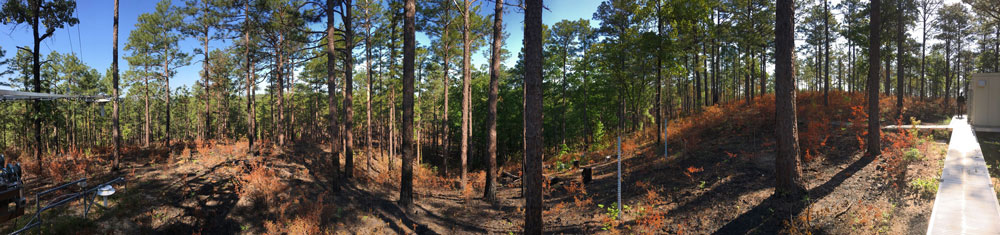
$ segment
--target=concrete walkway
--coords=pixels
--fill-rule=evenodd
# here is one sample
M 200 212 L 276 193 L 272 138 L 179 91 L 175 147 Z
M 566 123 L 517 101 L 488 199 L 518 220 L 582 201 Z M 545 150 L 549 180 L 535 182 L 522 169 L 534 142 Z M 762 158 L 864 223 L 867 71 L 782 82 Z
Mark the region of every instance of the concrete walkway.
M 930 220 L 927 234 L 1000 234 L 1000 207 L 993 189 L 980 146 L 971 127 L 964 118 L 954 117 L 950 124 L 953 131 L 949 144 L 948 154 L 944 162 L 943 171 Z

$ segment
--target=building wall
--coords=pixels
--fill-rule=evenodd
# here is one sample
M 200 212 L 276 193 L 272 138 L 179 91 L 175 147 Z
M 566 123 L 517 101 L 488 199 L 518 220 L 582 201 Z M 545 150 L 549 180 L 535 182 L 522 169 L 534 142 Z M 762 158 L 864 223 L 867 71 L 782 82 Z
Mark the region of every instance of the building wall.
M 1000 73 L 982 73 L 980 74 L 973 74 L 972 78 L 969 84 L 970 95 L 968 104 L 970 121 L 974 126 L 993 127 L 1000 127 Z

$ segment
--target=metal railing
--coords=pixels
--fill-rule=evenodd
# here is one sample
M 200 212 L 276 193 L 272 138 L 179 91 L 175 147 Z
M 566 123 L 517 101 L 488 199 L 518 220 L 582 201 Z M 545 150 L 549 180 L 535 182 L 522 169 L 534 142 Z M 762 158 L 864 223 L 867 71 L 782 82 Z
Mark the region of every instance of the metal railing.
M 82 178 L 38 193 L 34 196 L 36 207 L 34 214 L 24 227 L 9 234 L 19 234 L 36 227 L 41 226 L 44 221 L 42 214 L 43 212 L 79 199 L 86 199 L 83 201 L 84 207 L 84 219 L 89 212 L 89 208 L 95 203 L 95 199 L 97 195 L 97 191 L 102 187 L 119 183 L 124 181 L 124 177 L 118 177 L 82 191 L 60 195 L 54 200 L 43 207 L 40 200 L 42 196 L 67 188 L 74 185 L 80 185 L 82 189 L 86 187 L 87 178 Z

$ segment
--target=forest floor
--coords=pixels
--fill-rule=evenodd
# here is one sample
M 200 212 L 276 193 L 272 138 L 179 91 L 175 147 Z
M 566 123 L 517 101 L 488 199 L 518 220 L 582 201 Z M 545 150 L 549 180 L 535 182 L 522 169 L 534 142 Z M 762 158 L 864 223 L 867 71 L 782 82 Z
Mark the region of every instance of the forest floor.
M 717 110 L 708 109 L 703 116 L 673 120 L 667 139 L 671 155 L 665 159 L 652 131 L 637 131 L 623 139 L 623 212 L 615 209 L 617 182 L 612 148 L 601 148 L 580 159 L 581 153 L 567 153 L 546 159 L 545 210 L 543 214 L 546 232 L 573 234 L 609 233 L 732 234 L 816 233 L 821 234 L 923 234 L 930 215 L 950 132 L 945 130 L 883 130 L 884 155 L 877 157 L 864 156 L 854 125 L 838 126 L 825 119 L 826 126 L 800 125 L 804 161 L 802 171 L 809 194 L 793 203 L 773 196 L 774 140 L 769 134 L 761 134 L 757 128 L 767 130 L 768 107 L 766 97 L 747 108 L 722 106 Z M 300 140 L 285 148 L 264 147 L 258 157 L 246 157 L 246 142 L 177 143 L 169 152 L 165 147 L 127 148 L 123 174 L 129 182 L 110 199 L 110 206 L 93 208 L 87 218 L 83 218 L 79 203 L 46 213 L 42 232 L 53 234 L 95 233 L 108 234 L 176 234 L 180 233 L 239 234 L 446 234 L 517 233 L 522 230 L 523 214 L 518 162 L 505 165 L 500 180 L 497 203 L 486 202 L 481 198 L 485 175 L 481 170 L 469 174 L 471 188 L 461 192 L 456 177 L 445 177 L 426 165 L 415 168 L 415 213 L 406 214 L 397 205 L 399 160 L 377 152 L 375 158 L 367 158 L 361 150 L 355 156 L 354 178 L 343 180 L 335 187 L 328 174 L 329 146 Z M 28 172 L 56 180 L 44 181 L 29 177 L 26 183 L 29 195 L 60 182 L 67 182 L 91 172 L 106 172 L 107 160 L 70 154 L 41 167 L 27 163 Z M 831 119 L 848 121 L 857 115 L 856 101 L 830 105 L 839 110 Z M 580 183 L 580 168 L 568 166 L 572 160 L 580 160 L 583 167 L 592 167 L 594 179 L 587 184 Z M 29 217 L 24 215 L 16 222 L 2 225 L 3 232 L 23 225 Z M 913 103 L 911 110 L 934 110 L 931 104 Z M 89 174 L 94 182 L 113 177 L 108 174 Z M 754 114 L 729 112 L 738 108 Z M 827 134 L 814 136 L 820 129 Z M 687 129 L 705 129 L 696 133 Z M 807 119 L 821 116 L 802 116 Z

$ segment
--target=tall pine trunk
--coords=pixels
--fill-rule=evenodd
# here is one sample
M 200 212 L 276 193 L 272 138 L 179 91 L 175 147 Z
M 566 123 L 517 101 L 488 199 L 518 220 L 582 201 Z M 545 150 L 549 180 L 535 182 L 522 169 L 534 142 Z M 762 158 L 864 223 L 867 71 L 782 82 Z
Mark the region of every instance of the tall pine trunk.
M 441 40 L 444 41 L 444 49 L 442 61 L 443 75 L 442 79 L 443 85 L 443 123 L 440 124 L 443 126 L 443 131 L 441 134 L 443 137 L 442 144 L 444 148 L 441 155 L 442 161 L 442 171 L 444 175 L 448 174 L 448 161 L 450 153 L 450 138 L 449 105 L 450 78 L 448 73 L 450 68 L 449 66 L 451 47 L 451 41 L 448 37 L 451 22 L 450 15 L 450 5 L 446 5 L 444 14 L 444 18 L 448 19 L 448 20 L 441 32 Z
M 207 27 L 204 32 L 205 32 L 204 38 L 202 43 L 204 56 L 203 63 L 203 68 L 204 98 L 203 102 L 205 103 L 204 120 L 204 129 L 203 140 L 207 141 L 210 137 L 211 107 L 211 98 L 210 94 L 209 77 L 210 77 L 209 62 L 208 39 L 209 39 L 208 32 L 209 34 Z
M 488 114 L 487 118 L 488 134 L 488 166 L 484 191 L 484 199 L 489 202 L 496 202 L 497 174 L 497 104 L 499 84 L 500 68 L 500 58 L 503 29 L 502 19 L 503 15 L 503 0 L 496 0 L 493 28 L 491 52 L 490 77 L 488 99 Z
M 372 129 L 374 129 L 371 122 L 372 104 L 372 74 L 373 72 L 371 58 L 371 41 L 370 39 L 372 34 L 371 29 L 371 21 L 374 20 L 370 18 L 364 23 L 365 31 L 364 39 L 365 49 L 366 79 L 367 88 L 365 93 L 366 97 L 366 122 L 365 126 L 366 132 L 366 154 L 365 158 L 367 159 L 369 169 L 372 169 L 371 160 L 373 160 L 372 147 Z M 365 15 L 370 17 L 367 6 L 365 9 Z
M 775 85 L 776 127 L 777 144 L 775 172 L 776 187 L 775 194 L 797 195 L 806 191 L 801 175 L 801 171 L 799 163 L 799 150 L 797 132 L 796 106 L 795 101 L 796 97 L 795 80 L 793 64 L 794 36 L 794 11 L 793 0 L 778 0 L 776 6 L 775 42 L 776 46 L 775 51 L 776 56 L 775 67 Z
M 37 93 L 43 92 L 42 91 L 40 76 L 40 61 L 39 57 L 40 49 L 40 43 L 44 38 L 40 37 L 39 32 L 39 23 L 40 25 L 39 13 L 41 6 L 41 1 L 32 1 L 33 6 L 31 6 L 33 13 L 32 19 L 34 22 L 32 25 L 33 32 L 32 73 L 33 91 Z M 34 113 L 32 116 L 35 138 L 35 158 L 37 163 L 41 164 L 42 149 L 43 145 L 42 141 L 41 110 L 41 101 L 39 100 L 32 101 Z M 117 44 L 116 42 L 114 50 L 117 56 Z M 115 41 L 117 42 L 117 30 L 115 32 Z M 117 29 L 117 20 L 115 25 Z M 116 11 L 117 9 L 117 1 L 116 3 Z
M 404 43 L 403 50 L 403 98 L 402 158 L 400 193 L 399 204 L 406 210 L 410 212 L 413 198 L 413 159 L 414 155 L 413 142 L 413 123 L 414 114 L 413 110 L 414 98 L 414 71 L 415 49 L 415 0 L 406 0 L 405 5 L 404 31 L 403 38 Z
M 344 135 L 345 176 L 349 178 L 353 177 L 354 160 L 353 157 L 353 94 L 353 55 L 345 55 L 344 99 L 343 104 L 345 110 L 343 118 L 344 125 L 343 129 Z M 352 0 L 345 0 L 343 10 L 345 14 L 342 19 L 344 23 L 345 33 L 346 51 L 350 52 L 354 50 L 353 39 L 354 34 L 352 24 Z
M 524 13 L 524 51 L 525 63 L 524 86 L 525 95 L 524 100 L 524 168 L 523 172 L 524 182 L 525 213 L 524 234 L 533 235 L 542 235 L 543 226 L 542 212 L 543 208 L 542 191 L 542 145 L 543 141 L 542 130 L 542 105 L 543 101 L 542 82 L 542 69 L 541 65 L 543 61 L 542 52 L 542 0 L 525 0 L 526 7 Z
M 256 129 L 254 117 L 253 97 L 252 90 L 256 89 L 254 80 L 251 74 L 255 74 L 254 67 L 251 59 L 249 35 L 250 27 L 249 2 L 244 2 L 244 13 L 245 17 L 244 26 L 244 54 L 246 58 L 246 85 L 247 107 L 247 115 L 248 131 L 247 135 L 248 141 L 248 145 L 247 150 L 250 155 L 254 155 L 254 145 Z M 329 5 L 331 0 L 327 0 L 327 4 Z M 168 146 L 169 144 L 169 132 L 168 134 Z
M 662 86 L 661 82 L 663 78 L 662 75 L 662 62 L 663 46 L 659 41 L 657 44 L 656 81 L 655 90 L 656 88 L 655 99 L 654 113 L 657 130 L 657 146 L 663 146 L 663 140 L 666 136 L 660 136 L 664 129 L 662 112 L 661 110 L 663 105 L 661 99 L 661 94 Z M 659 2 L 656 2 L 657 32 L 658 36 L 663 37 L 664 35 L 664 23 L 661 14 L 661 7 Z M 665 148 L 663 152 L 667 152 Z M 565 123 L 564 119 L 563 123 Z M 565 84 L 564 89 L 565 91 Z
M 149 82 L 148 71 L 144 71 L 143 77 L 144 95 L 143 99 L 144 101 L 144 119 L 143 128 L 144 132 L 143 133 L 143 147 L 145 148 L 149 146 L 151 132 L 150 125 L 150 114 L 149 91 Z
M 824 0 L 823 4 L 824 10 L 824 54 L 823 58 L 824 64 L 824 86 L 823 90 L 824 96 L 824 106 L 829 106 L 829 95 L 830 77 L 829 73 L 830 63 L 830 51 L 829 22 L 829 18 L 830 14 L 828 4 L 828 0 Z
M 462 116 L 461 156 L 461 172 L 460 183 L 462 192 L 466 192 L 467 182 L 467 162 L 469 146 L 469 135 L 471 131 L 471 72 L 470 57 L 471 53 L 470 24 L 470 14 L 469 7 L 470 3 L 468 0 L 464 0 L 463 17 L 463 63 L 462 67 L 463 73 L 462 77 L 463 83 Z
M 901 118 L 903 106 L 903 97 L 904 91 L 903 87 L 905 76 L 903 69 L 903 43 L 905 39 L 903 21 L 903 0 L 897 0 L 897 18 L 896 27 L 897 33 L 896 37 L 897 51 L 896 55 L 897 77 L 897 88 L 896 93 L 897 99 L 896 103 L 897 113 L 896 112 L 897 117 Z
M 163 71 L 162 75 L 165 82 L 166 88 L 166 112 L 165 135 L 165 142 L 168 152 L 171 150 L 171 133 L 170 135 L 171 127 L 170 129 L 171 121 L 171 90 L 170 86 L 169 61 L 172 60 L 172 57 L 165 59 L 163 66 Z
M 354 102 L 354 57 L 350 55 L 344 55 L 344 118 L 344 175 L 348 178 L 354 177 L 354 110 L 353 106 Z M 344 27 L 344 38 L 346 47 L 346 51 L 354 51 L 354 29 L 351 25 L 351 13 L 353 6 L 352 0 L 345 0 L 343 9 L 344 13 L 343 17 Z
M 869 38 L 869 54 L 868 59 L 870 63 L 867 84 L 868 122 L 867 153 L 872 156 L 876 156 L 880 155 L 880 142 L 879 97 L 879 62 L 881 47 L 881 23 L 880 0 L 871 0 Z
M 336 55 L 335 40 L 328 40 L 335 38 L 334 9 L 336 0 L 326 0 L 326 15 L 327 19 L 326 26 L 327 46 L 326 44 L 327 72 L 328 118 L 329 119 L 328 130 L 330 134 L 329 138 L 330 150 L 330 160 L 332 164 L 332 170 L 329 174 L 334 185 L 337 185 L 340 172 L 340 160 L 339 153 L 341 141 L 337 119 L 340 117 L 337 114 L 338 109 L 335 96 L 336 80 L 335 76 L 336 72 Z M 332 188 L 337 189 L 337 187 Z
M 113 89 L 113 96 L 112 127 L 114 147 L 113 155 L 114 159 L 112 166 L 113 171 L 118 170 L 120 165 L 121 149 L 121 136 L 119 122 L 119 81 L 118 58 L 118 16 L 119 0 L 114 0 L 113 41 L 113 61 L 112 65 L 113 75 L 112 85 Z M 36 155 L 36 161 L 41 159 Z
M 927 21 L 926 12 L 924 18 L 922 22 L 922 32 L 921 55 L 920 76 L 921 74 L 920 81 L 921 85 L 920 86 L 920 99 L 923 100 L 925 99 L 925 86 L 926 82 L 925 73 L 926 62 L 925 57 L 926 57 L 927 25 Z
M 950 96 L 951 84 L 951 40 L 947 39 L 945 43 L 945 49 L 946 53 L 945 60 L 945 82 L 944 99 L 946 108 L 949 109 L 951 108 Z

